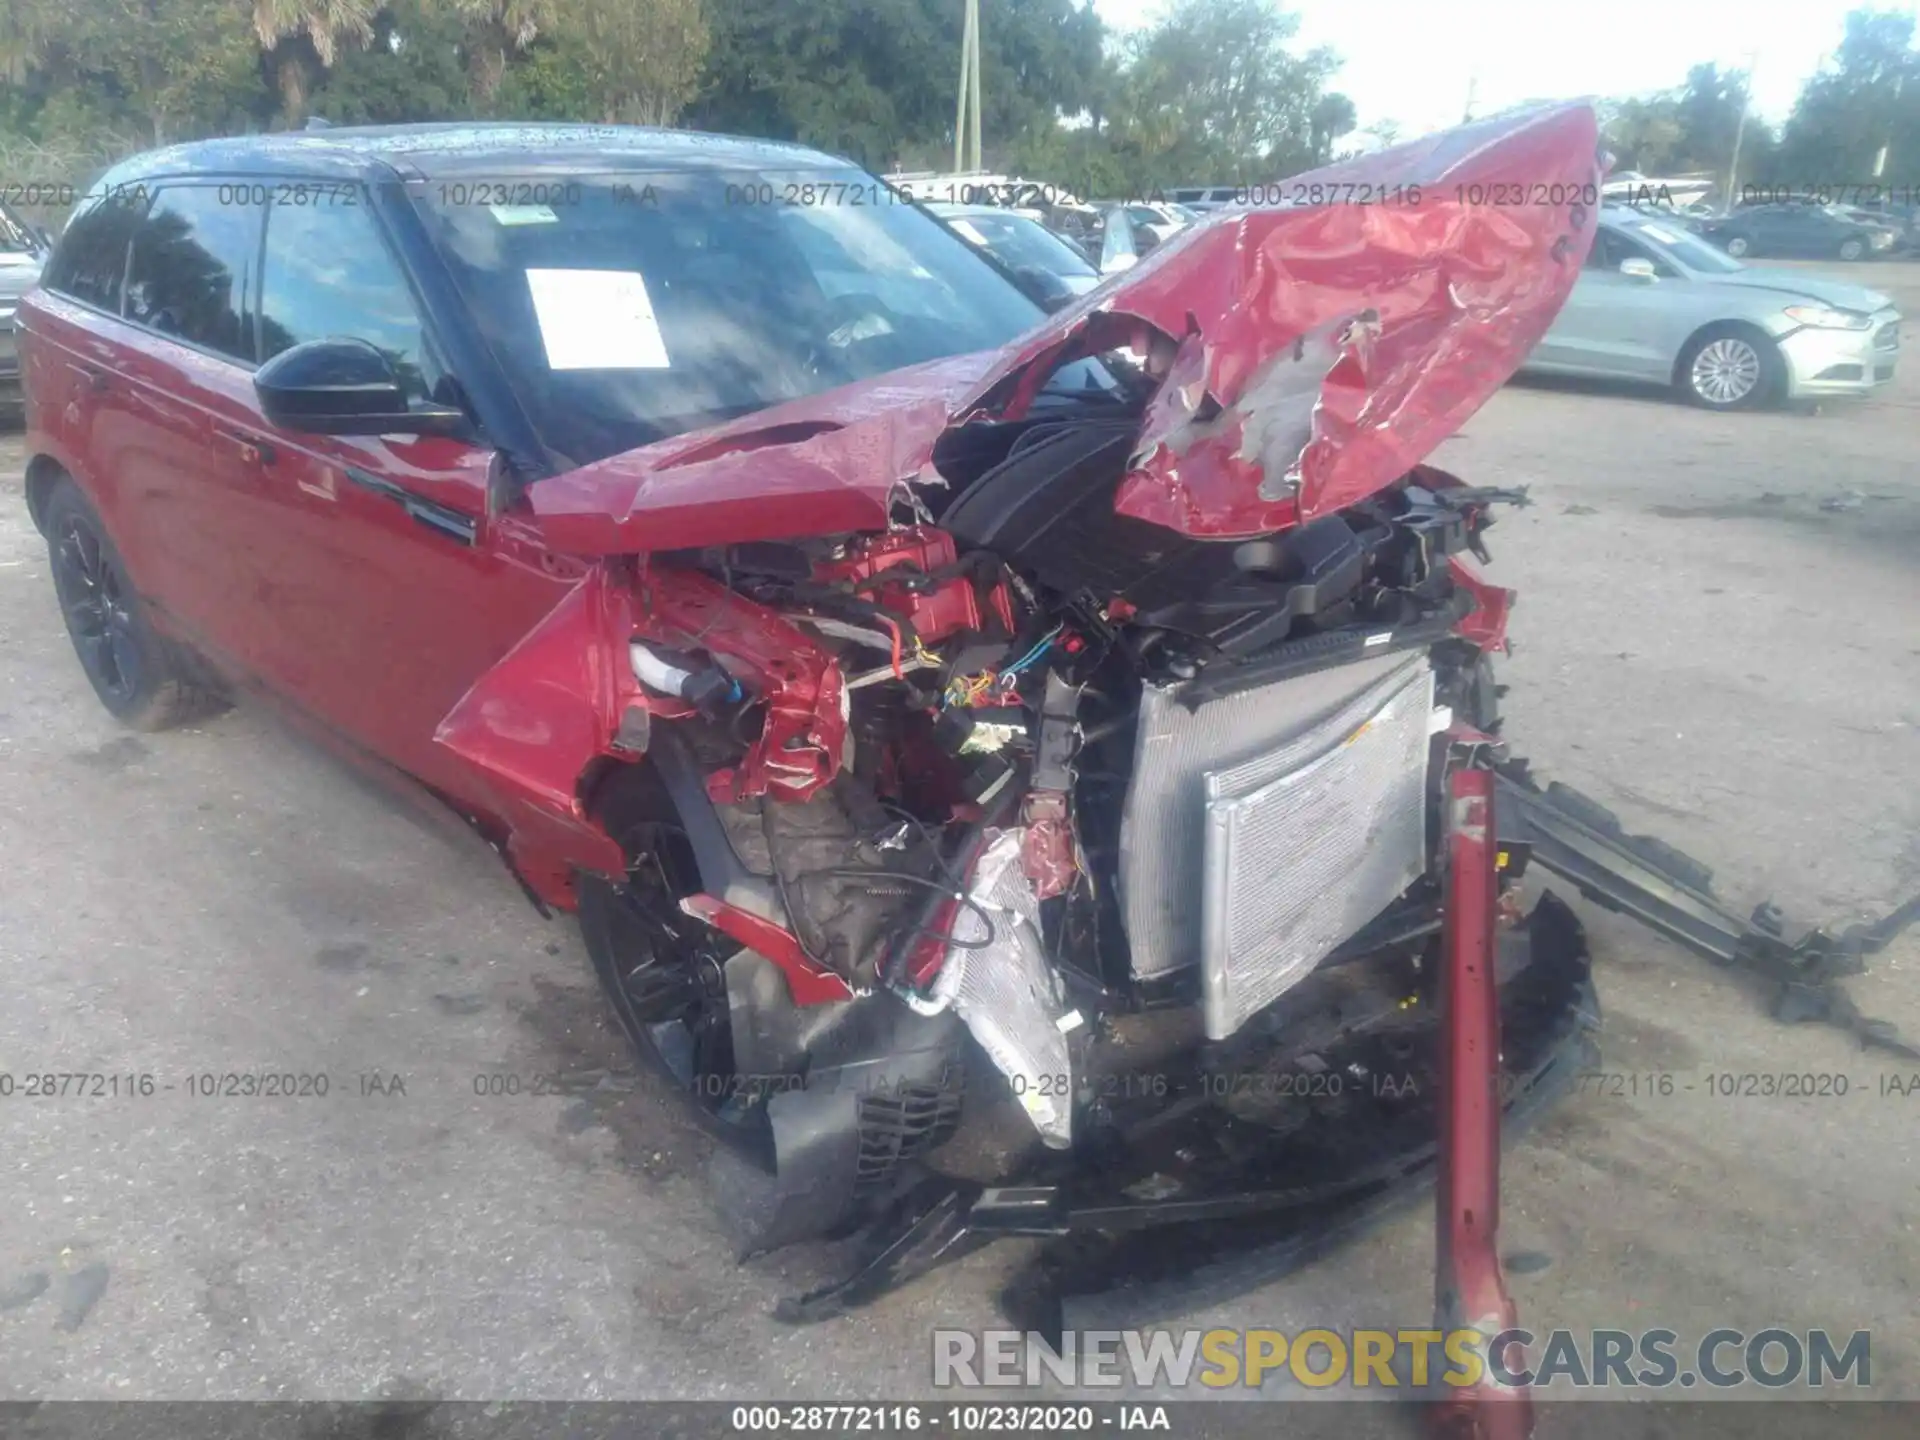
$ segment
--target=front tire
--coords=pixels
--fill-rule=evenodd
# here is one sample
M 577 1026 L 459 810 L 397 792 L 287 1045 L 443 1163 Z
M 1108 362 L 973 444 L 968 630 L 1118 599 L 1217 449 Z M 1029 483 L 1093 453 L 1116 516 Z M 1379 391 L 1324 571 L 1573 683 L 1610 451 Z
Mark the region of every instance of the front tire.
M 1746 238 L 1738 236 L 1728 237 L 1724 243 L 1724 247 L 1727 254 L 1735 258 L 1745 257 L 1749 253 L 1750 243 Z
M 1853 262 L 1862 259 L 1866 252 L 1866 244 L 1855 237 L 1842 242 L 1838 250 L 1838 258 L 1843 261 Z
M 76 655 L 103 706 L 124 725 L 139 732 L 163 730 L 225 709 L 228 701 L 201 681 L 189 657 L 155 630 L 100 517 L 72 479 L 61 478 L 49 494 L 43 518 L 55 588 Z
M 763 1092 L 742 1084 L 734 1066 L 726 961 L 740 946 L 678 909 L 678 901 L 701 890 L 697 861 L 670 797 L 650 768 L 637 764 L 622 772 L 599 807 L 601 822 L 628 858 L 628 872 L 620 884 L 589 875 L 579 880 L 578 923 L 604 993 L 639 1059 L 670 1082 L 710 1133 L 770 1169 L 772 1152 Z
M 1775 400 L 1784 388 L 1785 366 L 1776 345 L 1758 332 L 1736 325 L 1709 326 L 1688 343 L 1675 368 L 1674 385 L 1684 400 L 1703 408 L 1722 411 L 1749 409 Z

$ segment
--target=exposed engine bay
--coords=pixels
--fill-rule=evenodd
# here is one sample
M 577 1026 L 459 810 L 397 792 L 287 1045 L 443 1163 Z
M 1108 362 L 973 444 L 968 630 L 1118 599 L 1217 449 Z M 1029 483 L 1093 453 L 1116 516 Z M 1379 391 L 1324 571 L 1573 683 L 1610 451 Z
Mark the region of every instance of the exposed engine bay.
M 600 983 L 629 1039 L 721 1136 L 715 1194 L 752 1253 L 818 1237 L 857 1242 L 845 1277 L 781 1307 L 791 1321 L 827 1318 L 1001 1236 L 1044 1238 L 1001 1302 L 1027 1328 L 1056 1329 L 1070 1300 L 1165 1318 L 1267 1282 L 1412 1198 L 1437 1197 L 1436 1322 L 1493 1333 L 1513 1321 L 1497 1241 L 1500 1144 L 1594 1063 L 1599 1017 L 1580 920 L 1550 889 L 1523 913 L 1515 885 L 1531 863 L 1709 957 L 1777 981 L 1781 1014 L 1845 1024 L 1866 1042 L 1920 1051 L 1852 1010 L 1834 984 L 1920 912 L 1915 900 L 1876 925 L 1790 937 L 1770 905 L 1741 920 L 1712 895 L 1710 872 L 1506 753 L 1489 654 L 1503 649 L 1512 595 L 1479 575 L 1495 510 L 1525 494 L 1471 486 L 1425 462 L 1514 372 L 1563 304 L 1591 244 L 1603 160 L 1586 106 L 1551 106 L 1492 118 L 1314 173 L 1308 204 L 1223 209 L 1002 348 L 895 370 L 542 479 L 524 497 L 543 546 L 586 561 L 581 581 L 462 697 L 434 733 L 482 781 L 493 840 L 537 905 L 575 909 Z M 1506 189 L 1541 203 L 1481 204 Z
M 1499 728 L 1486 652 L 1502 644 L 1509 596 L 1473 571 L 1496 505 L 1525 495 L 1476 489 L 1424 465 L 1358 504 L 1279 534 L 1241 540 L 1194 539 L 1114 512 L 1138 416 L 1079 413 L 954 428 L 934 454 L 945 485 L 903 492 L 897 526 L 886 531 L 659 554 L 633 566 L 631 666 L 644 706 L 630 706 L 621 733 L 665 778 L 696 876 L 670 888 L 676 908 L 718 943 L 699 963 L 723 978 L 724 1007 L 662 1006 L 657 970 L 618 981 L 630 1023 L 735 1132 L 767 1114 L 780 1182 L 836 1124 L 859 1149 L 862 1195 L 876 1197 L 957 1128 L 964 1079 L 955 1021 L 970 1033 L 1042 1146 L 1065 1151 L 1127 1045 L 1220 1055 L 1321 965 L 1374 926 L 1411 955 L 1438 933 L 1439 784 L 1456 717 L 1490 741 Z M 769 1245 L 842 1221 L 848 1212 L 813 1183 L 764 1238 Z M 856 1059 L 866 1072 L 842 1123 L 794 1115 L 830 1104 L 822 1075 Z M 837 1012 L 888 1006 L 881 1033 L 846 1040 Z M 875 1146 L 876 1075 L 896 1132 Z
M 1038 952 L 1058 958 L 1062 991 L 1097 1012 L 1118 998 L 1191 998 L 1232 985 L 1232 901 L 1261 870 L 1260 904 L 1271 904 L 1288 869 L 1317 890 L 1373 851 L 1390 852 L 1354 914 L 1317 916 L 1288 975 L 1296 977 L 1401 893 L 1426 867 L 1424 805 L 1429 733 L 1490 701 L 1481 652 L 1499 641 L 1507 595 L 1481 584 L 1458 557 L 1480 546 L 1493 495 L 1426 468 L 1354 509 L 1267 540 L 1193 541 L 1112 514 L 1111 496 L 1128 441 L 1125 427 L 1066 423 L 999 427 L 933 521 L 873 535 L 661 558 L 639 580 L 653 624 L 633 645 L 635 675 L 650 693 L 685 705 L 707 786 L 742 866 L 770 885 L 779 912 L 758 917 L 790 924 L 810 976 L 836 976 L 847 994 L 885 987 L 934 1003 L 945 965 L 1007 944 L 1022 925 L 989 918 L 1009 900 L 1033 912 Z M 744 654 L 662 593 L 720 587 L 756 606 L 782 633 L 778 653 Z M 1209 1017 L 1210 1038 L 1224 1039 L 1286 987 L 1283 978 Z M 1340 849 L 1314 796 L 1354 821 L 1352 844 Z M 967 881 L 986 853 L 1017 855 L 985 884 Z M 1285 854 L 1260 851 L 1267 831 L 1296 829 Z M 1340 852 L 1316 865 L 1305 852 L 1330 847 Z M 1261 800 L 1284 777 L 1290 796 Z

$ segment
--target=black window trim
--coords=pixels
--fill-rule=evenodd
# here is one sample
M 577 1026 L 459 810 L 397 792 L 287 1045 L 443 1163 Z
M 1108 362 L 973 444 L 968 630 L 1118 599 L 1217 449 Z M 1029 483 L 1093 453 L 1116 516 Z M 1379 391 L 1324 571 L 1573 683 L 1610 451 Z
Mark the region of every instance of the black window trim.
M 144 177 L 103 187 L 93 204 L 107 203 L 114 190 L 136 187 L 144 194 L 145 204 L 139 223 L 129 235 L 123 258 L 121 277 L 118 289 L 119 309 L 109 310 L 69 291 L 49 285 L 44 288 L 64 301 L 101 316 L 115 320 L 135 331 L 190 350 L 248 374 L 256 373 L 259 365 L 178 335 L 170 334 L 133 319 L 125 310 L 134 246 L 140 227 L 146 222 L 156 197 L 163 188 L 206 188 L 196 182 L 204 177 L 194 176 Z M 257 292 L 258 278 L 257 272 L 249 288 Z M 255 350 L 259 349 L 256 318 Z M 264 233 L 264 216 L 260 228 Z
M 356 204 L 372 221 L 376 242 L 380 245 L 414 308 L 426 354 L 443 373 L 459 381 L 458 373 L 440 336 L 431 310 L 384 215 L 373 201 L 373 189 L 363 178 L 332 183 L 356 191 Z M 254 280 L 259 303 L 254 306 L 255 353 L 263 353 L 264 289 L 267 249 L 274 203 L 270 195 L 261 223 L 260 259 Z M 270 187 L 281 182 L 315 182 L 315 176 L 283 173 L 257 177 Z
M 125 306 L 131 275 L 131 261 L 140 233 L 137 227 L 129 239 L 126 271 L 123 277 L 121 299 L 122 321 L 138 331 L 184 347 L 252 375 L 261 367 L 259 360 L 248 360 L 183 337 L 171 334 L 134 320 L 125 314 Z M 142 218 L 143 226 L 150 213 L 156 198 L 168 188 L 179 189 L 218 188 L 202 183 L 203 177 L 195 175 L 142 181 L 147 191 L 147 212 Z M 257 265 L 248 287 L 250 293 L 242 298 L 253 307 L 255 318 L 253 349 L 257 355 L 259 349 L 257 320 L 259 275 Z M 264 234 L 265 220 L 264 210 L 256 227 Z
M 333 180 L 293 171 L 216 173 L 204 172 L 141 176 L 98 186 L 91 205 L 105 204 L 115 192 L 136 188 L 145 199 L 138 226 L 128 235 L 118 288 L 119 309 L 112 311 L 63 289 L 45 287 L 64 301 L 126 325 L 132 330 L 185 348 L 252 375 L 266 362 L 241 359 L 203 344 L 159 330 L 130 317 L 125 310 L 134 246 L 140 225 L 144 225 L 157 196 L 166 188 L 195 189 L 242 183 L 272 187 L 281 183 L 327 183 L 355 189 L 359 204 L 371 216 L 376 235 L 415 307 L 425 345 L 438 365 L 458 379 L 414 277 L 377 206 L 372 203 L 372 187 L 363 179 Z M 251 307 L 253 348 L 256 355 L 262 352 L 262 305 L 267 241 L 273 200 L 271 194 L 260 208 L 255 265 L 246 298 Z
M 43 272 L 41 287 L 65 301 L 95 314 L 118 320 L 137 329 L 145 328 L 127 318 L 124 311 L 127 285 L 130 275 L 133 237 L 144 222 L 152 205 L 153 193 L 142 185 L 145 206 L 135 227 L 129 234 L 123 253 L 120 280 L 116 288 L 119 308 L 112 311 L 68 290 L 46 283 L 44 276 L 45 268 L 51 268 L 51 255 Z M 103 185 L 99 190 L 81 198 L 87 210 L 77 212 L 67 221 L 67 229 L 78 218 L 109 202 L 118 185 Z

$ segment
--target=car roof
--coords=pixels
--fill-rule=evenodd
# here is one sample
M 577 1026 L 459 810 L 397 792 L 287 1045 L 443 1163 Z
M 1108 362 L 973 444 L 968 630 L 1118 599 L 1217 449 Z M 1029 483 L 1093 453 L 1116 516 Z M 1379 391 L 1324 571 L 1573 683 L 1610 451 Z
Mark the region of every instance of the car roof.
M 166 175 L 298 174 L 322 179 L 375 180 L 397 174 L 430 179 L 520 178 L 530 173 L 606 173 L 852 169 L 850 161 L 796 144 L 663 128 L 503 121 L 336 127 L 188 142 L 130 157 L 102 177 L 103 187 Z

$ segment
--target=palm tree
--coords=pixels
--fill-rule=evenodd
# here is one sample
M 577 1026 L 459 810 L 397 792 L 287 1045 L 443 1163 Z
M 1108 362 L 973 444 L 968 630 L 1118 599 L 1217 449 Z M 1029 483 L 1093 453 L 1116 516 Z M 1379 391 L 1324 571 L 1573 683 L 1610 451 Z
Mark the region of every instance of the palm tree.
M 23 84 L 29 67 L 40 61 L 47 41 L 55 28 L 47 12 L 51 8 L 40 0 L 16 0 L 13 4 L 0 5 L 0 78 L 11 84 Z
M 290 127 L 301 124 L 306 116 L 308 94 L 306 58 L 301 46 L 303 40 L 322 69 L 331 66 L 343 42 L 364 45 L 373 37 L 373 19 L 379 8 L 378 0 L 253 0 L 254 29 L 263 51 L 274 64 L 285 119 Z
M 452 10 L 467 21 L 468 35 L 466 46 L 470 89 L 477 105 L 484 106 L 492 100 L 504 74 L 510 55 L 523 51 L 551 24 L 557 13 L 557 0 L 452 0 Z

